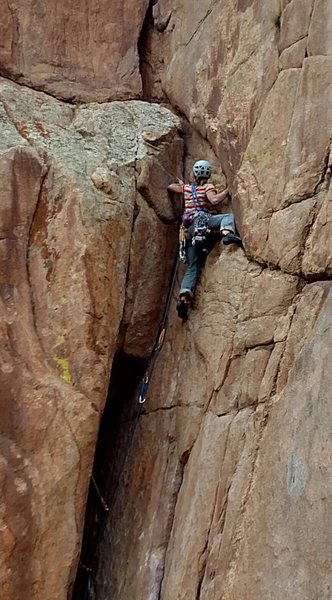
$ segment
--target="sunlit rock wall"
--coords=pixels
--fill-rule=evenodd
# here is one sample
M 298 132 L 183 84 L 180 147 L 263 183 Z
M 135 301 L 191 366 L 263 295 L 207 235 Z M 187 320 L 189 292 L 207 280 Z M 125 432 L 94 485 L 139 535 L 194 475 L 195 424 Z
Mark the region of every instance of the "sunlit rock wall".
M 332 125 L 332 53 L 330 30 L 332 11 L 328 1 L 247 1 L 201 2 L 192 10 L 191 2 L 160 0 L 153 7 L 143 57 L 145 92 L 152 98 L 169 101 L 183 113 L 197 133 L 208 140 L 226 173 L 245 250 L 216 248 L 208 259 L 188 324 L 181 326 L 173 314 L 162 353 L 157 362 L 147 401 L 125 465 L 122 485 L 117 493 L 100 546 L 99 569 L 94 580 L 97 599 L 147 598 L 165 600 L 330 599 L 332 586 L 330 565 L 332 549 L 328 523 L 331 510 L 331 375 L 329 367 L 331 296 L 330 144 Z M 190 156 L 201 159 L 202 146 L 196 153 L 191 146 Z
M 65 599 L 75 576 L 83 526 L 85 505 L 100 417 L 105 402 L 112 359 L 116 348 L 147 358 L 153 346 L 174 259 L 177 232 L 173 225 L 174 211 L 165 191 L 169 179 L 168 172 L 182 168 L 182 141 L 178 133 L 179 121 L 168 110 L 139 102 L 86 105 L 75 109 L 49 97 L 0 80 L 1 122 L 0 160 L 1 188 L 0 246 L 1 352 L 1 523 L 0 535 L 1 553 L 0 581 L 3 599 Z M 153 167 L 156 174 L 153 184 L 146 175 Z
M 95 555 L 97 567 L 90 575 L 89 600 L 250 600 L 330 600 L 332 587 L 329 524 L 331 510 L 330 319 L 331 236 L 330 183 L 332 111 L 332 9 L 328 0 L 208 0 L 195 5 L 186 0 L 154 1 L 144 22 L 148 3 L 71 7 L 43 8 L 31 1 L 28 10 L 18 0 L 3 4 L 0 49 L 0 72 L 6 77 L 66 100 L 83 102 L 142 97 L 163 103 L 184 116 L 184 149 L 179 119 L 166 109 L 141 102 L 71 105 L 3 79 L 0 83 L 1 279 L 1 553 L 1 583 L 4 600 L 62 600 L 69 597 L 78 561 L 88 484 L 114 351 L 146 359 L 152 349 L 169 284 L 176 248 L 176 207 L 164 191 L 172 176 L 182 174 L 183 158 L 187 176 L 193 160 L 206 156 L 223 169 L 234 200 L 232 204 L 246 251 L 217 246 L 207 260 L 188 324 L 179 323 L 172 304 L 166 341 L 156 363 L 148 395 L 132 441 L 130 424 L 123 422 L 118 433 L 118 454 L 123 456 L 123 473 L 114 493 L 108 489 L 110 507 Z M 217 171 L 215 182 L 224 186 L 225 178 Z

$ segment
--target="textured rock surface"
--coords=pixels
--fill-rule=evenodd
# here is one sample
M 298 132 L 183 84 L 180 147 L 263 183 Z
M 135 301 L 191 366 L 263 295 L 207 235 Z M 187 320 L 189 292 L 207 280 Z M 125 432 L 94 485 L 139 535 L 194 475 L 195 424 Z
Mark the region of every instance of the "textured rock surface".
M 269 419 L 262 437 L 253 480 L 254 492 L 249 496 L 238 527 L 242 535 L 238 536 L 236 561 L 232 564 L 224 582 L 225 590 L 224 598 L 269 597 L 272 588 L 276 598 L 317 598 L 328 599 L 331 595 L 331 574 L 328 566 L 331 561 L 331 546 L 326 525 L 331 508 L 328 490 L 331 485 L 330 457 L 331 453 L 330 420 L 330 377 L 327 358 L 331 341 L 330 336 L 331 293 L 329 294 L 315 332 L 315 337 L 300 353 L 288 385 L 276 404 L 271 408 Z M 203 581 L 202 596 L 208 598 L 217 596 L 206 594 Z M 274 499 L 277 489 L 277 503 Z M 259 552 L 264 546 L 265 552 Z
M 183 328 L 172 315 L 164 347 L 156 363 L 147 401 L 132 440 L 125 422 L 120 426 L 116 443 L 126 452 L 119 488 L 105 487 L 106 496 L 112 499 L 97 551 L 96 572 L 90 578 L 91 598 L 124 600 L 131 597 L 165 600 L 330 599 L 332 580 L 329 568 L 332 548 L 328 536 L 331 437 L 328 362 L 331 302 L 330 195 L 330 138 L 332 129 L 330 36 L 327 32 L 330 13 L 328 2 L 260 2 L 203 2 L 193 12 L 186 1 L 159 0 L 154 6 L 143 58 L 145 94 L 153 98 L 167 98 L 184 113 L 197 132 L 190 137 L 189 160 L 205 151 L 199 136 L 206 137 L 224 168 L 233 193 L 233 204 L 247 251 L 216 248 L 208 258 L 188 324 Z
M 331 162 L 332 101 L 331 8 L 329 0 L 205 0 L 193 8 L 190 0 L 153 1 L 140 42 L 143 97 L 169 102 L 186 116 L 184 156 L 178 120 L 165 109 L 137 102 L 70 106 L 2 80 L 0 86 L 0 179 L 2 186 L 0 252 L 2 425 L 0 478 L 5 502 L 1 505 L 2 583 L 4 600 L 64 600 L 70 594 L 81 536 L 84 505 L 100 415 L 105 402 L 111 362 L 116 353 L 95 471 L 102 495 L 111 508 L 106 514 L 94 488 L 96 507 L 87 512 L 93 534 L 86 542 L 75 600 L 251 600 L 330 600 L 332 587 L 330 526 L 331 432 L 329 360 L 331 311 Z M 60 30 L 53 26 L 41 45 L 38 10 L 28 12 L 15 0 L 3 6 L 0 58 L 2 72 L 65 98 L 98 99 L 139 94 L 136 44 L 147 3 L 129 6 L 98 23 L 101 7 L 105 18 L 111 7 L 93 3 L 76 9 L 75 23 L 86 36 L 84 48 L 61 28 L 67 15 L 70 26 L 74 8 L 57 8 Z M 233 194 L 233 207 L 246 250 L 216 247 L 207 259 L 188 324 L 178 323 L 173 303 L 165 342 L 155 364 L 147 399 L 139 414 L 130 396 L 138 373 L 152 348 L 169 282 L 176 234 L 173 222 L 177 209 L 164 192 L 170 177 L 203 156 L 222 166 Z M 216 182 L 222 187 L 226 179 L 218 172 Z M 27 30 L 33 20 L 34 37 Z M 108 70 L 108 52 L 114 62 Z M 126 9 L 130 15 L 123 30 Z
M 161 33 L 156 30 L 151 31 L 147 45 L 153 48 L 152 60 L 156 55 L 157 77 L 147 68 L 147 86 L 152 96 L 160 94 L 161 88 L 173 104 L 181 109 L 193 125 L 210 141 L 222 162 L 227 175 L 234 174 L 240 162 L 242 153 L 248 142 L 253 127 L 262 108 L 263 103 L 278 74 L 278 30 L 275 24 L 280 8 L 278 0 L 267 3 L 257 0 L 246 2 L 228 0 L 224 2 L 209 0 L 200 3 L 194 12 L 190 0 L 158 0 L 155 9 L 156 25 L 169 17 L 166 29 Z M 187 65 L 196 65 L 191 70 Z
M 2 80 L 0 84 L 1 122 L 0 176 L 2 193 L 0 243 L 1 313 L 1 491 L 1 587 L 3 599 L 65 599 L 74 576 L 82 530 L 86 495 L 100 415 L 106 398 L 110 366 L 117 346 L 147 357 L 153 343 L 174 256 L 170 251 L 165 261 L 167 241 L 175 247 L 171 205 L 165 194 L 155 198 L 155 207 L 149 207 L 137 188 L 137 179 L 145 164 L 153 164 L 158 173 L 160 187 L 165 188 L 168 182 L 167 163 L 161 157 L 166 154 L 170 170 L 181 168 L 182 144 L 177 131 L 178 119 L 165 109 L 138 102 L 83 106 L 76 111 L 40 93 L 35 93 Z M 147 241 L 141 221 L 151 232 L 148 251 L 142 256 L 141 247 Z M 156 192 L 142 176 L 141 184 L 152 197 Z M 144 290 L 141 283 L 141 267 L 150 275 Z M 153 139 L 153 148 L 143 138 Z M 138 265 L 132 256 L 141 255 Z M 127 310 L 122 324 L 125 303 Z
M 2 75 L 7 75 L 22 83 L 45 91 L 57 97 L 73 101 L 103 101 L 107 99 L 123 99 L 139 97 L 141 92 L 141 83 L 137 45 L 149 0 L 140 0 L 136 3 L 129 0 L 103 0 L 96 2 L 89 1 L 59 2 L 32 0 L 0 0 L 0 9 L 2 16 L 0 27 L 0 71 Z

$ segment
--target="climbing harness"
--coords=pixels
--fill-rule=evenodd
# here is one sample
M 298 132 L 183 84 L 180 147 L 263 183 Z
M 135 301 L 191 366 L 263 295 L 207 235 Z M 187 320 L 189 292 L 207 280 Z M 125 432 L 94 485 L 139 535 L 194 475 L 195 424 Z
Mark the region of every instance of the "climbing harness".
M 194 223 L 194 229 L 192 237 L 192 245 L 195 246 L 199 250 L 204 253 L 208 253 L 208 250 L 206 246 L 207 236 L 211 231 L 208 226 L 208 222 L 209 218 L 207 213 L 200 211 L 197 216 Z
M 185 211 L 183 214 L 182 221 L 182 225 L 185 230 L 189 228 L 192 224 L 197 214 L 197 210 L 193 209 L 195 210 Z

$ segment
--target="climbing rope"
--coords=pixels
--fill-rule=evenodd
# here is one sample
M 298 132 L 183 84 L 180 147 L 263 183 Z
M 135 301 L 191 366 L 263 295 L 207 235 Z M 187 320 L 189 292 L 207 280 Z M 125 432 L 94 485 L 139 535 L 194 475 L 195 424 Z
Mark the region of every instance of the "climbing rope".
M 132 428 L 129 435 L 130 445 L 132 444 L 143 405 L 146 401 L 146 397 L 154 365 L 165 340 L 166 330 L 169 312 L 177 276 L 179 261 L 179 252 L 177 252 L 177 256 L 174 264 L 171 282 L 168 292 L 165 306 L 158 333 L 147 368 L 139 386 L 139 390 L 137 398 L 138 408 L 135 417 L 132 422 Z M 82 600 L 90 600 L 92 596 L 93 592 L 92 574 L 94 573 L 97 556 L 97 549 L 102 535 L 105 529 L 107 515 L 111 509 L 112 505 L 121 482 L 120 476 L 107 503 L 101 492 L 92 473 L 91 480 L 103 510 L 103 514 L 99 528 L 99 532 L 96 539 L 89 566 L 80 561 L 79 568 L 87 574 L 87 582 Z M 123 473 L 128 454 L 124 454 L 124 459 L 119 473 Z M 106 490 L 108 483 L 106 481 Z
M 139 391 L 137 399 L 138 403 L 141 405 L 145 403 L 148 389 L 154 365 L 165 340 L 166 330 L 169 312 L 174 289 L 176 281 L 178 267 L 180 258 L 179 256 L 179 252 L 177 252 L 176 260 L 174 265 L 172 278 L 167 297 L 166 303 L 157 338 L 151 354 L 151 357 L 148 366 L 139 386 Z
M 91 479 L 95 488 L 97 495 L 105 512 L 109 512 L 110 509 L 100 492 L 99 487 L 98 487 L 94 477 L 92 473 L 91 478 Z
M 107 524 L 107 518 L 112 506 L 121 482 L 121 477 L 119 477 L 117 483 L 113 489 L 110 498 L 108 498 L 108 502 L 106 502 L 97 485 L 94 477 L 92 474 L 91 480 L 95 489 L 101 505 L 103 509 L 102 515 L 98 517 L 100 520 L 97 533 L 90 556 L 89 565 L 87 565 L 80 560 L 79 565 L 79 569 L 86 574 L 87 578 L 83 593 L 79 595 L 79 600 L 92 600 L 94 597 L 94 592 L 93 575 L 96 569 L 97 561 L 97 551 Z M 141 407 L 139 407 L 133 420 L 131 430 L 129 434 L 130 445 L 132 444 L 135 434 L 139 418 L 141 414 Z M 128 454 L 123 453 L 123 460 L 119 471 L 122 475 L 124 471 L 126 461 L 128 458 Z M 109 484 L 109 480 L 106 480 L 105 488 L 107 491 Z

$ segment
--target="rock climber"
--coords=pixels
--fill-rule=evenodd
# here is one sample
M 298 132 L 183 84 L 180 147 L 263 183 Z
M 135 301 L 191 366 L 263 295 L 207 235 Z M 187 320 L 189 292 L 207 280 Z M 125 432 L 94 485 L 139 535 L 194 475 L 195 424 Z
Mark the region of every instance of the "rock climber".
M 214 185 L 208 182 L 212 172 L 212 165 L 207 160 L 200 160 L 194 163 L 193 170 L 194 182 L 186 184 L 180 179 L 168 186 L 168 191 L 183 194 L 184 202 L 184 211 L 182 219 L 182 228 L 185 232 L 185 251 L 187 266 L 181 285 L 177 307 L 178 316 L 185 322 L 188 317 L 188 312 L 193 300 L 202 261 L 208 250 L 206 244 L 206 233 L 212 230 L 219 230 L 224 245 L 235 244 L 242 247 L 242 242 L 236 231 L 234 215 L 229 213 L 213 215 L 208 212 L 211 206 L 223 202 L 229 195 L 228 187 L 222 192 L 218 193 Z

